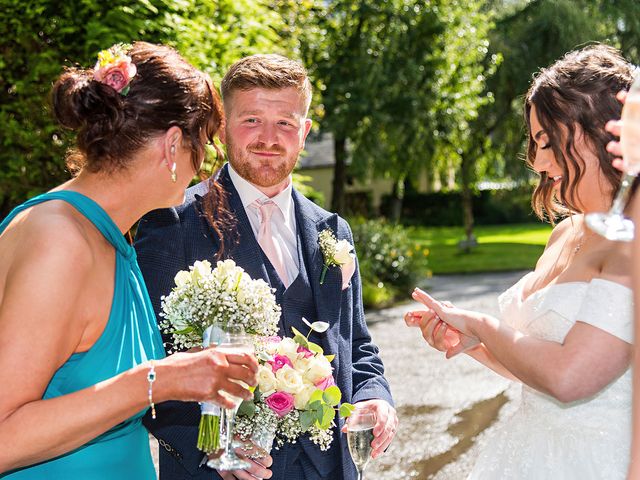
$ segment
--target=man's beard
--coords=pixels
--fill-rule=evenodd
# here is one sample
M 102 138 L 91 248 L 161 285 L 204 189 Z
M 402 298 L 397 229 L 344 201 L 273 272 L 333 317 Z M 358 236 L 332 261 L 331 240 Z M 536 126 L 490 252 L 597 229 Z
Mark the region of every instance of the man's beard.
M 281 147 L 267 148 L 262 143 L 257 143 L 251 144 L 244 149 L 237 148 L 232 141 L 227 140 L 227 154 L 230 162 L 234 170 L 243 178 L 251 183 L 260 187 L 271 187 L 277 185 L 286 179 L 291 173 L 297 161 L 298 153 L 295 154 L 295 158 L 290 157 L 285 157 L 285 152 Z M 249 157 L 253 152 L 276 153 L 279 157 L 263 160 L 256 158 L 249 160 Z M 270 167 L 266 174 L 260 167 Z

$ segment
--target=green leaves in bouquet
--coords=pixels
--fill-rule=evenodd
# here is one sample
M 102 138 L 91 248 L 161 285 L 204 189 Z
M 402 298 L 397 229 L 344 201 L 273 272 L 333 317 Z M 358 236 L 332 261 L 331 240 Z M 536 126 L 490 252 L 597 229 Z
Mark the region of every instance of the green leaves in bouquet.
M 294 333 L 294 337 L 293 340 L 300 345 L 306 348 L 308 348 L 309 343 L 306 337 L 299 332 L 295 327 L 292 327 L 292 332 Z
M 255 404 L 253 400 L 244 400 L 240 405 L 237 412 L 237 415 L 244 416 L 251 418 L 255 415 L 256 409 Z
M 339 409 L 339 414 L 341 418 L 346 418 L 350 416 L 353 412 L 355 410 L 355 406 L 349 403 L 342 403 Z
M 253 392 L 254 396 L 252 400 L 246 400 L 242 401 L 237 411 L 237 415 L 241 416 L 245 416 L 251 418 L 255 415 L 256 411 L 256 403 L 260 401 L 262 395 L 258 387 L 255 387 Z
M 316 390 L 311 396 L 309 400 L 308 409 L 300 413 L 300 421 L 302 429 L 306 432 L 313 424 L 322 429 L 328 429 L 331 425 L 335 417 L 336 407 L 340 404 L 341 396 L 340 389 L 336 386 L 332 386 L 324 390 Z M 346 403 L 341 405 L 339 411 L 341 417 L 345 417 L 351 414 L 354 408 L 351 404 Z
M 294 334 L 293 340 L 298 344 L 306 348 L 312 352 L 322 355 L 324 354 L 322 347 L 315 343 L 308 341 L 307 337 L 306 337 L 294 327 L 291 328 Z M 335 355 L 331 357 L 335 359 Z
M 336 386 L 329 386 L 322 394 L 322 398 L 325 403 L 332 407 L 336 406 L 340 403 L 341 397 L 341 393 L 340 389 Z

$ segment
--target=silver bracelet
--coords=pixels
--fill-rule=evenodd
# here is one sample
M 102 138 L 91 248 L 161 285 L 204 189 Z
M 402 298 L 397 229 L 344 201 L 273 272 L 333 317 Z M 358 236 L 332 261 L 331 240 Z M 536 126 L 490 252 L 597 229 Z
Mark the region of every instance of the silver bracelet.
M 150 366 L 149 370 L 147 374 L 148 386 L 148 397 L 149 403 L 151 410 L 152 419 L 156 419 L 156 414 L 155 405 L 153 401 L 153 382 L 155 382 L 156 378 L 155 366 L 153 362 L 154 361 L 150 361 Z

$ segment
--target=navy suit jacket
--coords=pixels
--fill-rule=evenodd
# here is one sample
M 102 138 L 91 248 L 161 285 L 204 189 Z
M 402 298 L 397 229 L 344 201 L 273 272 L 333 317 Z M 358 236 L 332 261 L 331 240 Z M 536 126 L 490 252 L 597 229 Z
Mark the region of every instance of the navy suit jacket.
M 343 394 L 343 401 L 352 403 L 377 398 L 393 403 L 388 383 L 384 377 L 384 367 L 367 329 L 362 304 L 360 275 L 357 267 L 348 287 L 343 290 L 340 267 L 329 268 L 322 286 L 319 282 L 323 266 L 323 258 L 318 241 L 319 232 L 329 227 L 339 239 L 346 239 L 353 243 L 351 230 L 345 220 L 320 208 L 294 189 L 292 194 L 295 207 L 296 226 L 319 320 L 330 322 L 330 328 L 317 340 L 328 354 L 337 354 L 333 362 L 335 380 Z M 197 260 L 209 259 L 215 264 L 215 255 L 219 248 L 219 240 L 203 215 L 202 201 L 208 190 L 208 181 L 187 189 L 185 202 L 179 207 L 152 211 L 140 221 L 135 243 L 139 262 L 156 313 L 160 312 L 160 297 L 170 292 L 174 285 L 174 275 L 181 270 L 185 270 Z M 162 480 L 185 478 L 216 478 L 212 471 L 199 465 L 202 455 L 195 446 L 199 417 L 199 407 L 196 403 L 168 402 L 158 406 L 157 420 L 146 418 L 145 425 L 161 442 L 160 476 Z M 225 165 L 219 173 L 219 182 L 227 190 L 230 209 L 237 218 L 239 242 L 225 253 L 225 258 L 231 258 L 253 278 L 269 279 L 263 258 L 238 194 L 230 179 Z M 330 457 L 305 438 L 300 443 L 316 470 L 325 476 L 329 470 L 332 478 L 355 478 L 355 471 L 349 456 L 344 436 L 337 430 L 333 448 L 340 448 L 340 454 L 332 457 L 341 459 L 342 465 L 322 465 Z M 299 446 L 295 445 L 274 452 L 273 479 L 318 478 L 311 468 L 303 468 L 298 475 L 292 475 L 291 460 Z M 308 331 L 308 327 L 302 324 L 294 326 L 302 331 Z

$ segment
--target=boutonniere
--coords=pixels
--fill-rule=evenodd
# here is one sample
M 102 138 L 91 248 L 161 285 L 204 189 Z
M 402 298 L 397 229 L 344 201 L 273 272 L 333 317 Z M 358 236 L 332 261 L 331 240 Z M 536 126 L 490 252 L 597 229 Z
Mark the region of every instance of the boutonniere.
M 319 233 L 319 245 L 324 258 L 323 268 L 320 280 L 322 286 L 328 268 L 335 266 L 339 266 L 342 270 L 343 274 L 343 289 L 344 289 L 354 271 L 355 261 L 355 255 L 353 252 L 353 246 L 346 240 L 337 240 L 335 234 L 328 228 Z M 345 269 L 349 272 L 348 276 L 345 283 Z

